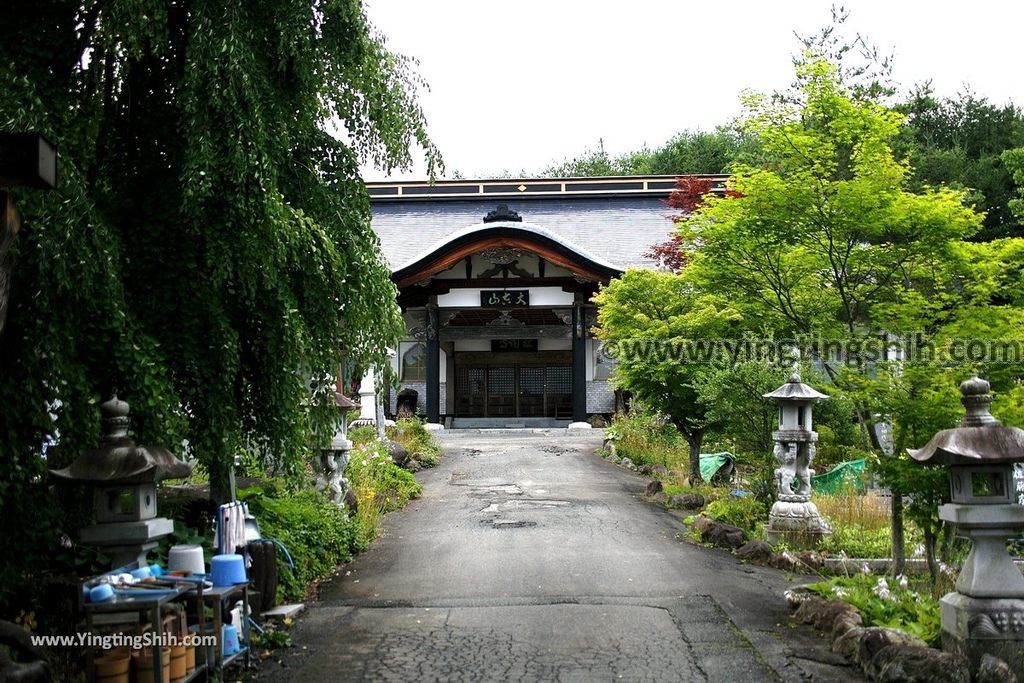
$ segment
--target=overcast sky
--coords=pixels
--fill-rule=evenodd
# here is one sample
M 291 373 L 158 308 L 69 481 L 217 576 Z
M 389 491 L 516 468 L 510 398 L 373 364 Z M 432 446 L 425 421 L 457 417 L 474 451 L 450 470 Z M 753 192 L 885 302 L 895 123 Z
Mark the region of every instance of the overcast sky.
M 502 171 L 535 173 L 556 160 L 571 158 L 603 141 L 612 156 L 644 146 L 656 147 L 683 129 L 711 129 L 740 113 L 738 95 L 744 88 L 767 92 L 784 88 L 792 79 L 791 55 L 799 48 L 793 32 L 812 33 L 830 21 L 828 0 L 734 0 L 714 2 L 685 0 L 366 0 L 368 19 L 386 36 L 389 49 L 419 59 L 419 71 L 431 88 L 420 96 L 431 134 L 444 157 L 448 178 L 456 170 L 466 177 L 482 177 Z M 894 50 L 894 79 L 904 87 L 930 79 L 939 95 L 954 95 L 966 86 L 996 102 L 1024 105 L 1024 2 L 1009 0 L 950 1 L 852 0 L 842 4 L 852 12 L 844 30 L 850 37 L 860 32 L 886 51 Z M 366 180 L 385 180 L 383 172 L 364 168 Z M 423 178 L 423 165 L 400 177 Z

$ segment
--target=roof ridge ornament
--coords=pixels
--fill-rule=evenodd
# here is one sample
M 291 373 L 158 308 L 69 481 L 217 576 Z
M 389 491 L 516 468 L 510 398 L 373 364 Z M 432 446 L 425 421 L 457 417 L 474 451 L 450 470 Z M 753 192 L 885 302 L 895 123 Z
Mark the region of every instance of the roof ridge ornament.
M 519 213 L 510 209 L 507 204 L 502 203 L 497 205 L 496 209 L 487 213 L 483 219 L 482 223 L 503 222 L 522 222 L 522 218 Z

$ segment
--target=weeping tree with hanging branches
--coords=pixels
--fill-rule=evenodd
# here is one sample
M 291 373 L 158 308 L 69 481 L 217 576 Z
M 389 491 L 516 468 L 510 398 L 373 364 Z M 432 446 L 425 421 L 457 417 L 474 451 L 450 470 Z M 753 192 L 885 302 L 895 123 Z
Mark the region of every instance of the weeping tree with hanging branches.
M 97 443 L 100 400 L 114 390 L 131 404 L 136 439 L 186 450 L 209 468 L 214 498 L 223 496 L 228 464 L 239 451 L 259 452 L 281 469 L 298 469 L 305 456 L 328 439 L 338 415 L 330 400 L 342 352 L 363 367 L 380 365 L 403 329 L 393 286 L 370 224 L 370 205 L 358 171 L 362 162 L 388 170 L 409 166 L 418 146 L 432 176 L 441 164 L 415 97 L 422 84 L 408 59 L 388 51 L 356 0 L 12 0 L 0 50 L 0 131 L 35 131 L 47 135 L 60 149 L 59 188 L 53 192 L 19 191 L 23 223 L 15 248 L 9 320 L 0 342 L 0 461 L 4 527 L 34 549 L 54 540 L 29 537 L 40 524 L 13 531 L 38 501 L 47 469 Z M 59 441 L 47 464 L 39 456 L 40 444 L 50 436 Z

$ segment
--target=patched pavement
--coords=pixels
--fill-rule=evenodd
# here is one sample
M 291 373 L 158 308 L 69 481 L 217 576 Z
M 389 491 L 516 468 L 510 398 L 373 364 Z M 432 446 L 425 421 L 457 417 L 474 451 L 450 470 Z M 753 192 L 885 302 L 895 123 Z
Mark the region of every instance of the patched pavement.
M 646 480 L 597 457 L 598 435 L 497 434 L 446 435 L 442 464 L 417 475 L 424 486 L 423 496 L 401 511 L 387 516 L 383 536 L 322 589 L 321 598 L 299 620 L 292 633 L 295 646 L 262 663 L 259 681 L 860 681 L 862 677 L 808 628 L 790 625 L 782 592 L 811 578 L 743 564 L 724 551 L 703 548 L 684 542 L 678 517 L 643 500 Z

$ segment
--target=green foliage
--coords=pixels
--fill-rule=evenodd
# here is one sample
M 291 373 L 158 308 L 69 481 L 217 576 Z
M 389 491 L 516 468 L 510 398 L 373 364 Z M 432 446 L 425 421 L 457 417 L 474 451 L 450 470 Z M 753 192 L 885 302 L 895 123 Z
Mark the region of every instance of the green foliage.
M 888 558 L 892 556 L 891 535 L 891 528 L 888 524 L 874 528 L 866 528 L 858 524 L 833 523 L 833 533 L 825 536 L 820 543 L 819 550 L 833 556 L 838 556 L 842 554 L 850 558 Z
M 388 428 L 387 433 L 388 438 L 398 443 L 408 450 L 412 459 L 416 460 L 424 467 L 433 467 L 440 461 L 441 449 L 435 438 L 425 429 L 423 421 L 413 418 L 398 419 L 396 426 Z
M 727 497 L 714 500 L 703 509 L 702 514 L 707 517 L 743 529 L 749 537 L 754 538 L 760 537 L 761 529 L 768 519 L 768 509 L 763 503 L 752 496 Z
M 709 417 L 699 395 L 697 384 L 698 373 L 707 365 L 707 359 L 690 357 L 676 352 L 693 341 L 733 336 L 742 318 L 725 298 L 714 294 L 692 295 L 682 275 L 629 268 L 620 279 L 614 279 L 594 297 L 599 307 L 597 336 L 617 361 L 613 379 L 617 385 L 632 391 L 636 397 L 665 415 L 686 439 L 689 448 L 691 480 L 699 480 L 699 458 L 704 432 L 709 426 Z
M 605 433 L 606 438 L 614 440 L 617 456 L 627 457 L 637 465 L 661 465 L 672 468 L 682 465 L 686 462 L 688 452 L 683 439 L 676 428 L 663 417 L 644 405 L 634 403 L 632 410 L 628 413 L 617 413 Z
M 985 212 L 984 226 L 975 239 L 989 240 L 1001 237 L 1024 236 L 1023 219 L 1013 214 L 1013 168 L 1012 149 L 1024 146 L 1024 114 L 1013 104 L 997 106 L 967 90 L 954 98 L 935 98 L 929 83 L 917 87 L 897 109 L 907 115 L 908 122 L 901 139 L 912 169 L 911 186 L 917 189 L 940 184 L 968 191 L 969 200 L 979 212 Z
M 384 443 L 377 441 L 375 432 L 371 429 L 367 432 L 351 431 L 350 436 L 355 443 L 346 473 L 358 502 L 358 508 L 354 518 L 354 531 L 353 548 L 359 551 L 365 550 L 378 533 L 380 518 L 388 512 L 402 508 L 411 499 L 418 497 L 422 489 L 412 474 L 394 464 L 388 454 Z
M 810 590 L 825 598 L 842 600 L 856 607 L 860 612 L 865 626 L 874 626 L 895 628 L 918 637 L 933 647 L 938 647 L 941 639 L 941 627 L 938 601 L 930 595 L 923 595 L 907 587 L 905 578 L 888 579 L 865 574 L 860 574 L 849 577 L 838 577 L 808 586 Z
M 250 511 L 258 518 L 262 536 L 282 542 L 296 564 L 294 572 L 283 562 L 279 563 L 278 600 L 290 602 L 305 600 L 308 585 L 331 574 L 337 566 L 349 560 L 356 543 L 353 523 L 344 511 L 319 492 L 311 488 L 294 492 L 275 487 L 255 488 L 239 491 L 239 498 L 248 502 Z
M 5 547 L 24 548 L 24 556 L 3 558 L 4 564 L 53 550 L 62 533 L 74 530 L 78 513 L 38 515 L 57 507 L 31 483 L 98 443 L 99 402 L 114 390 L 132 405 L 132 429 L 137 440 L 183 452 L 183 442 L 207 468 L 215 497 L 224 497 L 227 465 L 237 452 L 252 451 L 282 472 L 299 470 L 306 457 L 328 441 L 338 418 L 332 388 L 342 350 L 362 365 L 382 365 L 403 328 L 388 270 L 369 224 L 369 201 L 358 173 L 361 160 L 389 169 L 409 166 L 411 144 L 422 146 L 431 172 L 440 162 L 415 99 L 419 82 L 406 58 L 388 52 L 356 0 L 310 0 L 153 3 L 14 0 L 0 46 L 0 131 L 38 131 L 58 145 L 60 187 L 52 191 L 17 189 L 24 224 L 16 242 L 10 314 L 0 345 L 0 465 L 6 474 L 0 488 Z M 38 451 L 46 436 L 59 434 L 60 450 L 44 463 Z M 28 565 L 0 570 L 5 579 L 23 575 Z

